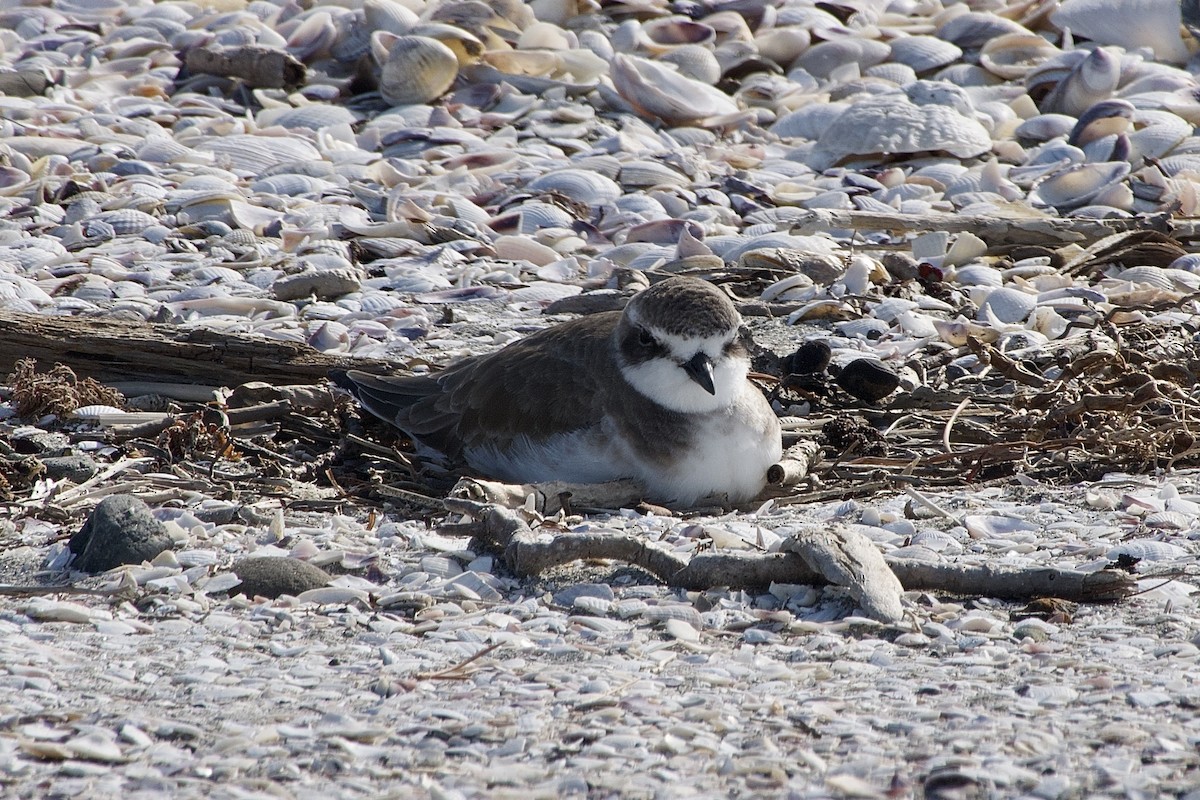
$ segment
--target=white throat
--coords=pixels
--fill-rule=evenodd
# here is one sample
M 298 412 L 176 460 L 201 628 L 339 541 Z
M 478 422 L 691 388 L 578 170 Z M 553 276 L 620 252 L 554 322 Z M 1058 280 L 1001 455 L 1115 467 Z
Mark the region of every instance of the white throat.
M 670 349 L 670 356 L 656 358 L 637 364 L 621 364 L 621 373 L 635 390 L 670 410 L 683 413 L 708 413 L 730 406 L 746 387 L 746 377 L 749 370 L 749 361 L 746 357 L 734 358 L 723 352 L 729 336 L 716 336 L 698 340 L 656 333 L 660 341 Z M 699 349 L 705 351 L 712 360 L 715 394 L 710 394 L 687 374 L 681 365 L 693 357 Z

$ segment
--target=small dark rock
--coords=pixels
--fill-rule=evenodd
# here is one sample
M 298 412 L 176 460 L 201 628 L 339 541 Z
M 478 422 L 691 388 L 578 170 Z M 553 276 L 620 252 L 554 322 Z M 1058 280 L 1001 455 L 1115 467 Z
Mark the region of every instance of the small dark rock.
M 839 386 L 855 397 L 866 402 L 875 402 L 884 398 L 897 389 L 901 381 L 898 375 L 880 362 L 870 359 L 856 359 L 845 366 L 835 379 Z
M 51 84 L 49 77 L 43 72 L 35 70 L 20 70 L 9 72 L 0 72 L 0 95 L 15 97 L 31 97 L 43 95 Z
M 908 254 L 899 252 L 890 252 L 882 255 L 881 262 L 885 269 L 892 278 L 898 281 L 915 280 L 919 274 L 919 263 Z
M 783 360 L 784 374 L 812 374 L 824 371 L 830 362 L 831 354 L 831 348 L 824 340 L 812 339 L 802 343 L 797 350 Z
M 263 556 L 242 559 L 232 565 L 232 570 L 243 582 L 232 589 L 230 593 L 243 595 L 249 598 L 257 596 L 275 598 L 283 594 L 295 595 L 327 585 L 332 577 L 323 570 L 299 559 L 285 557 Z
M 102 572 L 124 564 L 138 564 L 152 559 L 172 546 L 172 540 L 161 523 L 153 517 L 149 508 L 143 501 L 128 495 L 115 495 L 104 499 L 94 510 L 81 529 L 71 537 L 68 549 L 77 556 L 71 568 L 91 573 Z
M 97 471 L 97 465 L 92 458 L 84 454 L 76 454 L 44 458 L 40 460 L 46 471 L 47 476 L 52 479 L 67 479 L 77 483 L 81 483 L 92 477 Z

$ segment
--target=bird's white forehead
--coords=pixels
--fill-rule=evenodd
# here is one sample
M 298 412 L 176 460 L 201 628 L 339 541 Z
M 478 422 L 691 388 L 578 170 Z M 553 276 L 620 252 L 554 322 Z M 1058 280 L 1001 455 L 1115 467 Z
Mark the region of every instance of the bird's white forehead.
M 702 351 L 715 359 L 722 354 L 725 346 L 737 331 L 732 331 L 705 337 L 681 336 L 651 329 L 653 334 L 669 351 L 672 356 L 680 360 L 687 360 L 691 358 L 698 352 Z

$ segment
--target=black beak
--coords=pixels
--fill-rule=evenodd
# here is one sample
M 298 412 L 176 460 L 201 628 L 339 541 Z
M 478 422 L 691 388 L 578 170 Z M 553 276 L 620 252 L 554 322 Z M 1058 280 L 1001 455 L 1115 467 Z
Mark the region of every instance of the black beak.
M 711 394 L 715 396 L 715 387 L 713 379 L 713 367 L 711 359 L 705 352 L 700 351 L 692 359 L 681 365 L 689 377 Z

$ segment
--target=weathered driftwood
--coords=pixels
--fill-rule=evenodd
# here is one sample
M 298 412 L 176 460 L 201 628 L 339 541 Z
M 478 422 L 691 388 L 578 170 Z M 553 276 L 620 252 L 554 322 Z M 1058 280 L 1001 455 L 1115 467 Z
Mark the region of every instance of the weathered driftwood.
M 820 462 L 821 448 L 817 441 L 811 440 L 801 442 L 787 449 L 778 462 L 767 469 L 767 481 L 769 485 L 785 487 L 795 486 L 807 477 L 815 465 Z
M 644 495 L 642 487 L 633 480 L 619 480 L 601 483 L 581 484 L 556 481 L 531 484 L 511 484 L 468 477 L 461 479 L 451 492 L 451 496 L 502 506 L 511 509 L 521 508 L 544 515 L 553 515 L 564 509 L 612 509 L 633 507 L 641 502 Z M 806 477 L 811 469 L 820 460 L 820 446 L 814 441 L 806 441 L 789 448 L 779 462 L 768 468 L 767 480 L 772 486 L 783 487 L 794 486 Z M 699 501 L 699 507 L 721 507 L 725 504 L 717 497 Z
M 843 526 L 827 528 L 812 527 L 795 534 L 783 543 L 782 550 L 800 555 L 807 565 L 822 576 L 829 584 L 844 586 L 871 618 L 886 622 L 898 622 L 903 616 L 901 597 L 904 589 L 876 546 L 862 534 Z
M 1178 239 L 1193 239 L 1200 236 L 1200 227 L 1195 220 L 1171 218 L 1168 214 L 1104 220 L 1032 216 L 1014 217 L 984 216 L 967 216 L 955 214 L 883 214 L 875 212 L 813 209 L 792 223 L 793 233 L 813 233 L 837 229 L 888 231 L 899 234 L 938 231 L 953 233 L 970 232 L 987 242 L 993 248 L 1021 245 L 1059 246 L 1064 244 L 1094 241 L 1116 233 L 1133 230 L 1153 230 L 1170 234 Z
M 474 535 L 500 551 L 509 569 L 521 577 L 533 576 L 560 565 L 586 559 L 617 559 L 645 569 L 668 585 L 694 591 L 722 587 L 734 589 L 765 588 L 774 583 L 811 584 L 836 583 L 847 587 L 868 612 L 884 622 L 897 619 L 886 578 L 878 586 L 864 587 L 861 575 L 868 570 L 878 581 L 879 565 L 861 566 L 874 560 L 859 543 L 842 536 L 802 537 L 792 540 L 790 552 L 762 553 L 701 553 L 688 559 L 666 549 L 662 544 L 638 536 L 601 532 L 548 534 L 534 531 L 514 512 L 499 506 L 451 497 L 444 502 L 448 510 L 472 516 L 476 522 L 445 526 L 451 532 Z M 1051 597 L 1080 602 L 1114 601 L 1130 596 L 1137 589 L 1133 576 L 1114 570 L 1086 573 L 1068 570 L 934 564 L 894 558 L 884 560 L 904 591 L 924 590 L 955 594 L 1020 599 Z M 820 571 L 809 564 L 820 564 Z
M 185 57 L 186 69 L 193 74 L 205 74 L 240 79 L 250 86 L 258 88 L 291 88 L 300 86 L 305 82 L 306 68 L 304 64 L 285 51 L 260 45 L 245 45 L 234 47 L 225 47 L 210 44 L 194 47 L 188 50 Z
M 272 340 L 261 337 L 160 324 L 140 323 L 96 317 L 71 317 L 47 316 L 0 310 L 0 375 L 10 373 L 19 359 L 33 358 L 44 364 L 63 363 L 82 377 L 93 377 L 103 382 L 140 380 L 189 382 L 220 386 L 233 386 L 251 381 L 291 384 L 305 381 L 324 382 L 330 369 L 349 368 L 382 371 L 395 366 L 381 360 L 337 357 L 321 354 L 305 344 Z

